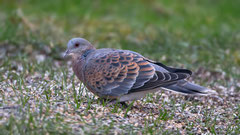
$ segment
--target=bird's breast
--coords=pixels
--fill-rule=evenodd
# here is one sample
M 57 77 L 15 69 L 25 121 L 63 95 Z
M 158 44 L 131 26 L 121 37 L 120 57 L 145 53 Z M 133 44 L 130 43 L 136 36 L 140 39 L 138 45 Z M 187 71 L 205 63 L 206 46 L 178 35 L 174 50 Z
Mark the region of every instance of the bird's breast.
M 83 58 L 79 58 L 77 59 L 73 59 L 72 64 L 72 68 L 74 72 L 78 78 L 81 82 L 84 82 L 83 73 L 83 68 L 85 60 Z

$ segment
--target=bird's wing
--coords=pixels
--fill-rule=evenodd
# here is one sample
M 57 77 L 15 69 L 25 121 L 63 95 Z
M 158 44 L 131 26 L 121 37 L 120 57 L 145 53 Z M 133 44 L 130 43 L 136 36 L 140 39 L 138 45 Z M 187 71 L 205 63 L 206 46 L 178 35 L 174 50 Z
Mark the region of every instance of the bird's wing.
M 142 58 L 142 57 L 135 54 L 127 51 L 114 50 L 104 54 L 94 55 L 93 58 L 90 58 L 86 65 L 84 72 L 84 76 L 86 84 L 89 86 L 95 91 L 104 96 L 106 95 L 111 96 L 118 96 L 126 94 L 134 87 L 139 87 L 143 86 L 146 82 L 153 78 L 155 74 L 155 68 L 147 61 Z
M 150 61 L 137 53 L 130 51 L 118 50 L 114 50 L 104 54 L 95 55 L 91 58 L 89 60 L 85 67 L 84 74 L 85 81 L 89 87 L 90 87 L 100 95 L 107 96 L 105 95 L 112 96 L 120 96 L 132 92 L 147 90 L 158 87 L 176 83 L 179 80 L 181 80 L 186 78 L 190 75 L 185 73 L 179 72 L 172 72 L 164 67 L 154 64 Z
M 148 60 L 150 59 L 144 59 L 149 62 L 155 69 L 155 74 L 154 78 L 153 78 L 144 84 L 142 87 L 134 88 L 131 90 L 129 91 L 131 92 L 135 92 L 149 90 L 160 87 L 164 87 L 176 84 L 177 83 L 181 80 L 183 80 L 191 76 L 192 72 L 190 70 L 184 69 L 173 68 L 166 66 L 161 63 L 157 63 L 153 61 Z

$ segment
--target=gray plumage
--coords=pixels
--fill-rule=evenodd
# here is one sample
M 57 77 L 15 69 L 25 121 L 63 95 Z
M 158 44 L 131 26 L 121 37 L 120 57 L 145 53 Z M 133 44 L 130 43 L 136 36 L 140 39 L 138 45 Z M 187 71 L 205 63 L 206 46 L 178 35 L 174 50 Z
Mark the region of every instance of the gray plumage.
M 122 50 L 106 48 L 102 49 L 96 49 L 92 46 L 90 42 L 82 38 L 75 38 L 70 40 L 68 44 L 68 48 L 65 55 L 72 55 L 73 69 L 78 78 L 83 82 L 90 91 L 102 98 L 115 99 L 119 99 L 121 102 L 140 99 L 150 92 L 156 92 L 161 88 L 186 94 L 200 94 L 205 95 L 213 92 L 213 91 L 201 86 L 192 83 L 184 80 L 191 76 L 192 72 L 186 69 L 180 69 L 168 67 L 158 62 L 153 61 L 144 57 L 138 53 L 132 51 L 126 50 Z

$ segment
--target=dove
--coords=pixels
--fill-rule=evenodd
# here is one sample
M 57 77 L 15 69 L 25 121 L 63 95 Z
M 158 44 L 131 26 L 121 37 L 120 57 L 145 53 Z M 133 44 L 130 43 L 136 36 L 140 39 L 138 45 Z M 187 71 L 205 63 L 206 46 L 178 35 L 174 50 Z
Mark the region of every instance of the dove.
M 67 44 L 67 49 L 64 55 L 64 57 L 70 56 L 72 61 L 72 68 L 74 72 L 80 81 L 85 85 L 87 89 L 100 98 L 105 99 L 116 100 L 120 102 L 130 101 L 134 100 L 138 100 L 142 98 L 149 93 L 154 93 L 162 89 L 167 90 L 174 91 L 179 93 L 195 95 L 207 95 L 216 92 L 207 88 L 190 82 L 185 79 L 189 78 L 192 74 L 192 71 L 185 69 L 175 68 L 167 66 L 159 62 L 154 61 L 147 58 L 136 52 L 128 50 L 124 50 L 108 48 L 96 49 L 90 42 L 83 38 L 72 38 Z

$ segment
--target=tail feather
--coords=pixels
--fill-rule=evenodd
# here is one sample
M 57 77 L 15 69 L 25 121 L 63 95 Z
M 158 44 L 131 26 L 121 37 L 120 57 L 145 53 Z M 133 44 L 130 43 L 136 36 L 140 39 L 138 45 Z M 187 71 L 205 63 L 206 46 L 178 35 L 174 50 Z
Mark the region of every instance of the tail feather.
M 176 84 L 163 87 L 166 88 L 168 90 L 169 90 L 182 93 L 187 94 L 202 95 L 216 94 L 216 92 L 205 87 L 192 83 L 189 82 L 185 80 L 182 80 L 180 81 Z

